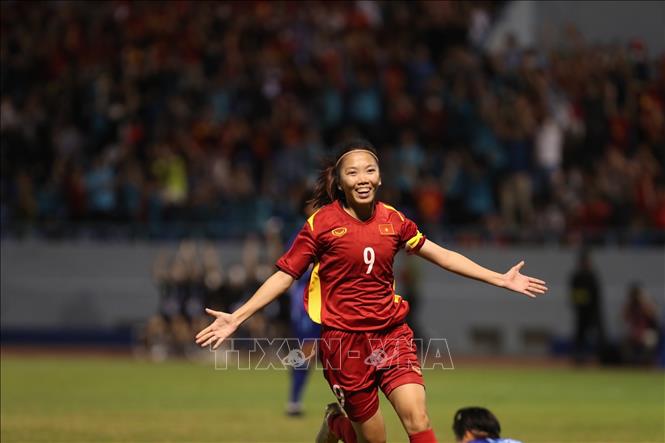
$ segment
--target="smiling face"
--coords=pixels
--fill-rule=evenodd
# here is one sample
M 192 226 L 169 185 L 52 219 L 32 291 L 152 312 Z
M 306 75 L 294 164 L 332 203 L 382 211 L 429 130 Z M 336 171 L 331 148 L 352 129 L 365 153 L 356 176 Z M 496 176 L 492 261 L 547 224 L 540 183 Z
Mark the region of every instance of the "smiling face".
M 380 176 L 379 169 L 376 158 L 367 151 L 357 151 L 345 155 L 342 160 L 339 167 L 339 183 L 345 195 L 347 205 L 356 208 L 371 206 L 375 198 L 376 192 L 380 184 Z

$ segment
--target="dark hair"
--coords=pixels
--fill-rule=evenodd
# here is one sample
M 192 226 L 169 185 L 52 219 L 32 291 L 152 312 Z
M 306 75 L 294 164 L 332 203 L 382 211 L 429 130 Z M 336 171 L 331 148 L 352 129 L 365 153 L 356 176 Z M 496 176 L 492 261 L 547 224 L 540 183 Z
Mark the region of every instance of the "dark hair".
M 631 302 L 635 302 L 637 299 L 639 295 L 642 290 L 642 285 L 637 281 L 632 281 L 629 285 L 629 295 Z
M 462 440 L 465 433 L 469 430 L 476 438 L 500 438 L 500 425 L 497 418 L 487 408 L 477 407 L 466 407 L 458 410 L 455 415 L 452 428 L 458 440 Z
M 366 150 L 374 154 L 378 160 L 378 154 L 375 148 L 369 141 L 362 139 L 354 139 L 342 143 L 338 145 L 333 149 L 334 157 L 330 158 L 325 164 L 324 168 L 319 173 L 311 201 L 316 209 L 324 206 L 337 200 L 345 201 L 344 193 L 339 188 L 339 167 L 338 162 L 341 157 L 350 151 L 358 149 Z
M 299 206 L 298 207 L 300 215 L 304 216 L 306 218 L 310 216 L 307 213 L 308 205 L 312 203 L 314 195 L 313 189 L 307 188 L 303 193 L 299 202 Z
M 590 264 L 591 256 L 591 250 L 588 246 L 584 246 L 579 250 L 578 257 L 578 261 L 579 263 Z

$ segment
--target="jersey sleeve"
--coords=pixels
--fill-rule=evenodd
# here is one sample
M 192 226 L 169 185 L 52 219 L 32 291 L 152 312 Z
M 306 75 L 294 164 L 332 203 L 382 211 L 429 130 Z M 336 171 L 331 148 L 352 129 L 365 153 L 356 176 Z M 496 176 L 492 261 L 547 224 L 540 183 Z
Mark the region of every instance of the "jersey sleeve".
M 276 262 L 276 267 L 296 279 L 299 279 L 307 270 L 309 266 L 314 260 L 317 254 L 317 243 L 309 223 L 305 223 L 303 227 L 297 235 L 288 251 Z
M 420 250 L 426 239 L 426 238 L 419 230 L 416 224 L 411 220 L 405 217 L 400 230 L 400 239 L 406 250 L 407 254 L 413 254 Z

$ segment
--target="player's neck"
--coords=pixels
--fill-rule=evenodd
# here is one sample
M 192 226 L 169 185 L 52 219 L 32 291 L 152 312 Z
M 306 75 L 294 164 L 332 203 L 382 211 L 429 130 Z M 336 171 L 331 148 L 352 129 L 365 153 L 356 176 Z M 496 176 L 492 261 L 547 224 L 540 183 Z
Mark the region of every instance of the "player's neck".
M 350 215 L 355 218 L 361 221 L 366 221 L 372 217 L 374 210 L 375 203 L 373 202 L 367 205 L 349 205 L 343 204 L 342 206 L 345 211 Z

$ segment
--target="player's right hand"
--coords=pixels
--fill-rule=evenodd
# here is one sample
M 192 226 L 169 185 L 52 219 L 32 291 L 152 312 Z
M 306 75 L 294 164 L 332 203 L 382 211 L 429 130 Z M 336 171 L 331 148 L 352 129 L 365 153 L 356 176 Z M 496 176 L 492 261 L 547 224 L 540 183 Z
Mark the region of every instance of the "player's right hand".
M 210 345 L 214 342 L 212 349 L 214 350 L 218 348 L 225 339 L 234 333 L 238 326 L 237 323 L 231 314 L 206 308 L 205 312 L 216 318 L 210 325 L 200 331 L 196 336 L 196 343 L 203 347 Z

